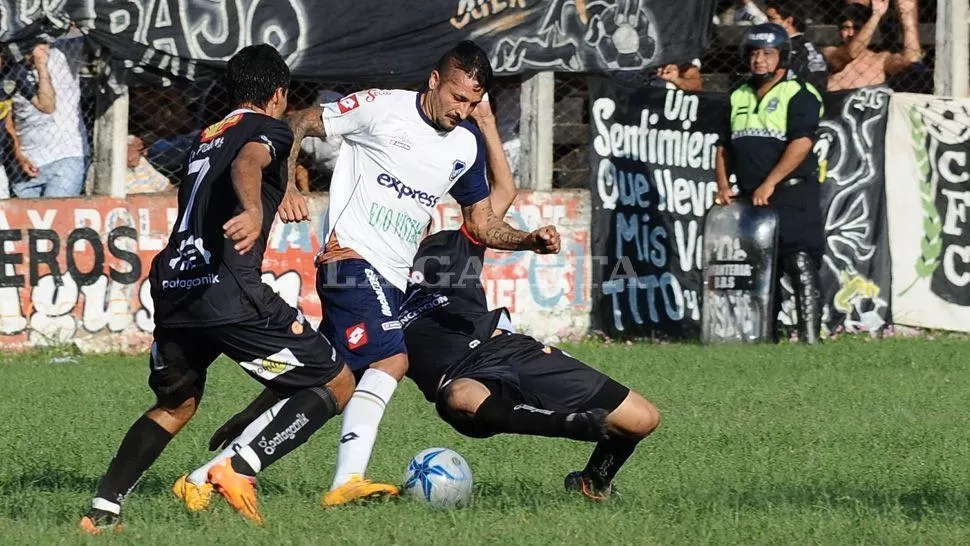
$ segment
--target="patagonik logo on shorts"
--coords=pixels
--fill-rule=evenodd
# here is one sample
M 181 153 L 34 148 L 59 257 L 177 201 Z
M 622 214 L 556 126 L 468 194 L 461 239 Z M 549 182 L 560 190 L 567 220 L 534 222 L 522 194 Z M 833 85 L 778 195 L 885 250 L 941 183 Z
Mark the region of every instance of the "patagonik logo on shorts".
M 939 98 L 933 98 L 925 103 L 912 107 L 909 113 L 910 127 L 920 190 L 924 232 L 920 244 L 920 254 L 915 265 L 917 276 L 913 283 L 924 278 L 930 277 L 930 291 L 947 302 L 962 306 L 970 306 L 970 189 L 966 186 L 970 178 L 970 161 L 967 150 L 970 139 L 970 108 L 962 101 Z M 911 286 L 900 293 L 905 294 Z

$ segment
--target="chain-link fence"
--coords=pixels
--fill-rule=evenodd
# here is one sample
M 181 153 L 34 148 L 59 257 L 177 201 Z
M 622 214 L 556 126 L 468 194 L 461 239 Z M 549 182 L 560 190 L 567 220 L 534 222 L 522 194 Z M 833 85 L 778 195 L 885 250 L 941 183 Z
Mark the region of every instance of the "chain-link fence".
M 745 32 L 753 23 L 772 22 L 782 25 L 793 38 L 792 67 L 800 76 L 825 90 L 836 91 L 886 83 L 895 91 L 932 93 L 936 8 L 937 0 L 721 0 L 717 6 L 711 46 L 701 61 L 705 90 L 723 91 L 738 81 L 748 69 L 740 47 Z
M 177 177 L 191 143 L 201 129 L 225 116 L 231 108 L 230 100 L 219 82 L 197 82 L 164 88 L 150 87 L 133 87 L 129 89 L 130 105 L 129 131 L 137 144 L 143 146 L 149 165 L 161 175 L 177 184 Z M 339 137 L 320 138 L 308 137 L 302 141 L 296 174 L 297 186 L 307 191 L 328 191 L 341 141 Z M 496 114 L 507 153 L 514 172 L 518 166 L 518 128 L 520 103 L 518 78 L 500 78 L 493 88 L 491 99 L 496 108 Z M 368 84 L 325 84 L 302 81 L 292 81 L 288 97 L 288 109 L 293 110 L 302 109 L 316 104 L 335 101 L 350 93 L 376 87 Z M 404 86 L 417 91 L 420 85 Z
M 61 197 L 82 195 L 88 192 L 86 181 L 91 164 L 92 138 L 98 98 L 96 79 L 97 65 L 94 47 L 76 31 L 55 40 L 45 36 L 29 41 L 12 44 L 3 49 L 0 70 L 0 158 L 0 197 Z
M 749 69 L 740 49 L 743 38 L 750 25 L 766 22 L 780 23 L 793 38 L 791 69 L 824 92 L 884 84 L 899 92 L 932 93 L 937 0 L 720 0 L 717 4 L 710 47 L 700 59 L 684 59 L 680 65 L 670 65 L 651 72 L 624 76 L 626 83 L 718 92 L 725 92 L 745 77 Z M 588 184 L 588 101 L 585 76 L 557 73 L 555 89 L 553 186 L 557 188 L 583 188 Z
M 831 91 L 884 83 L 897 91 L 932 93 L 936 8 L 936 0 L 720 0 L 716 7 L 710 47 L 703 56 L 653 71 L 625 76 L 630 84 L 680 87 L 687 90 L 726 91 L 748 71 L 739 46 L 750 25 L 767 20 L 784 25 L 794 39 L 792 67 L 818 87 Z M 96 113 L 102 110 L 97 92 L 99 63 L 96 48 L 75 33 L 51 43 L 49 54 L 36 56 L 30 43 L 7 49 L 0 72 L 4 84 L 0 92 L 0 157 L 8 184 L 3 184 L 4 174 L 0 174 L 0 196 L 33 197 L 92 193 L 92 146 Z M 218 81 L 195 81 L 163 86 L 130 86 L 126 187 L 130 193 L 174 190 L 190 144 L 201 129 L 225 116 L 231 106 L 226 93 Z M 586 187 L 588 176 L 588 98 L 585 75 L 556 74 L 554 101 L 553 157 L 553 188 Z M 514 174 L 520 170 L 521 77 L 499 78 L 491 93 L 502 137 Z M 297 174 L 299 187 L 313 191 L 327 191 L 341 139 L 304 139 Z M 292 109 L 338 99 L 348 93 L 373 87 L 366 82 L 329 84 L 294 81 L 288 98 Z M 44 77 L 36 64 L 45 62 L 57 107 L 51 115 L 41 111 L 50 108 Z

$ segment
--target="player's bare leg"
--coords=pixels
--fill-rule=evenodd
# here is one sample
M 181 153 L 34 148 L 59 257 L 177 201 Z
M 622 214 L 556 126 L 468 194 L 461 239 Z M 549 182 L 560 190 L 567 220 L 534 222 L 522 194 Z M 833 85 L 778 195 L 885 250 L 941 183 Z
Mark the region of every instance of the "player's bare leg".
M 362 375 L 351 398 L 344 411 L 335 475 L 331 488 L 323 497 L 321 501 L 324 507 L 338 506 L 361 499 L 399 495 L 399 490 L 396 485 L 372 482 L 366 478 L 366 472 L 376 439 L 379 426 L 386 408 L 401 379 L 406 375 L 408 363 L 406 354 L 397 354 L 388 358 L 375 362 Z
M 660 425 L 660 414 L 656 407 L 638 393 L 630 391 L 622 403 L 606 418 L 611 438 L 598 442 L 584 470 L 571 473 L 565 479 L 566 490 L 580 491 L 589 498 L 596 500 L 606 499 L 612 491 L 612 481 L 620 468 L 632 454 L 639 442 L 650 434 Z

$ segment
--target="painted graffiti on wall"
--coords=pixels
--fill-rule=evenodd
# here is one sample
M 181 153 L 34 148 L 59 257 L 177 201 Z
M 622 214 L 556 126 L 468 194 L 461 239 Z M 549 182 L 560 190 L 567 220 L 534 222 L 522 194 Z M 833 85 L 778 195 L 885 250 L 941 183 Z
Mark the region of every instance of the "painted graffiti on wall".
M 124 201 L 110 198 L 0 201 L 0 347 L 9 348 L 75 342 L 84 350 L 144 348 L 153 330 L 153 306 L 146 277 L 154 257 L 164 245 L 178 213 L 174 196 L 131 196 Z M 557 256 L 540 256 L 529 253 L 489 252 L 484 275 L 490 305 L 508 307 L 521 328 L 543 338 L 564 337 L 584 334 L 588 326 L 589 300 L 588 193 L 579 191 L 546 194 L 522 193 L 509 214 L 509 222 L 525 230 L 554 223 L 563 235 L 563 252 Z M 319 249 L 323 231 L 319 221 L 328 201 L 325 194 L 310 199 L 311 215 L 316 221 L 297 224 L 275 223 L 270 236 L 261 279 L 293 306 L 299 305 L 314 325 L 320 321 L 321 308 L 314 286 L 313 257 Z M 432 229 L 457 228 L 462 221 L 459 206 L 450 202 L 439 205 Z

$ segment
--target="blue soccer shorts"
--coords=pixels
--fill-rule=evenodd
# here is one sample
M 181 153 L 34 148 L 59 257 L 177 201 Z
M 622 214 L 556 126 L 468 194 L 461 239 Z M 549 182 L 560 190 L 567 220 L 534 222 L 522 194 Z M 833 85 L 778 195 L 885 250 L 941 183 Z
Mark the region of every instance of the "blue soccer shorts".
M 388 281 L 367 261 L 360 259 L 347 259 L 319 265 L 317 269 L 316 286 L 321 302 L 323 316 L 319 329 L 353 370 L 359 372 L 376 362 L 398 354 L 407 354 L 403 333 L 399 317 L 399 311 L 404 298 L 404 293 Z

